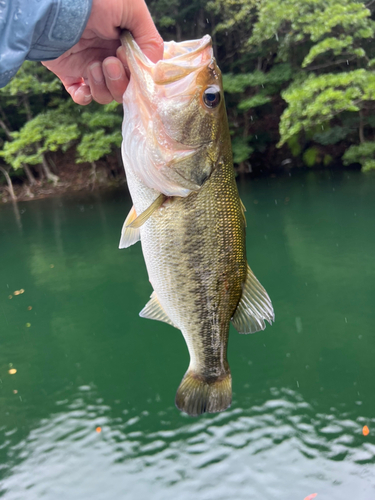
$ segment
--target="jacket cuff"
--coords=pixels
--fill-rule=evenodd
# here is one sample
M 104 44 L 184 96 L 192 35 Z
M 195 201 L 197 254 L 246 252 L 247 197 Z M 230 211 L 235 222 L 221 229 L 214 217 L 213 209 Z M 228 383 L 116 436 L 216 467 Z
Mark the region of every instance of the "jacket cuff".
M 91 12 L 92 0 L 58 0 L 55 5 L 51 8 L 42 33 L 38 33 L 37 39 L 33 40 L 30 50 L 27 56 L 27 60 L 39 61 L 55 59 L 64 53 L 78 42 L 85 28 Z

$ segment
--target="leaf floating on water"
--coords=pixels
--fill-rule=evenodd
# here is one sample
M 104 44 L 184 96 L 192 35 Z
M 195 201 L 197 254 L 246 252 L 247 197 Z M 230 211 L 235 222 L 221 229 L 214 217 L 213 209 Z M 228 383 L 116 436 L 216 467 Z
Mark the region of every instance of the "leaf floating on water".
M 102 429 L 99 425 L 97 428 L 96 426 L 96 432 L 99 433 L 103 430 Z
M 16 394 L 18 393 L 18 390 L 13 390 L 13 393 Z
M 31 323 L 26 323 L 26 327 L 29 327 L 27 328 L 31 327 Z
M 363 435 L 366 436 L 368 435 L 370 431 L 367 425 L 365 425 L 362 430 Z
M 12 375 L 18 372 L 17 371 L 15 368 L 12 368 L 8 370 L 8 373 Z
M 32 306 L 28 306 L 27 310 L 28 308 L 28 310 L 32 310 Z
M 306 499 L 303 500 L 311 500 L 317 496 L 317 493 L 312 493 L 314 494 L 311 494 L 304 498 Z

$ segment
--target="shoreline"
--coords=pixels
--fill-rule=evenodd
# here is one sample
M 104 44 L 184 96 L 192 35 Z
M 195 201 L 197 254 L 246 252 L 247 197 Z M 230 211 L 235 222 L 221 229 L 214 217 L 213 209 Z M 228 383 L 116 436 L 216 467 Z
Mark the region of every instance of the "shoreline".
M 59 172 L 59 182 L 55 185 L 49 181 L 45 180 L 38 180 L 34 185 L 15 183 L 13 185 L 14 191 L 17 199 L 13 200 L 6 184 L 0 185 L 0 206 L 12 202 L 20 202 L 44 199 L 71 193 L 85 192 L 90 193 L 97 192 L 120 187 L 126 184 L 125 172 L 118 170 L 109 171 L 106 162 L 98 162 L 94 177 L 91 165 L 87 164 L 71 164 Z M 261 177 L 269 177 L 271 178 L 284 175 L 294 176 L 300 174 L 311 172 L 329 173 L 361 171 L 359 167 L 344 167 L 340 166 L 331 166 L 330 168 L 318 166 L 314 168 L 308 167 L 280 168 L 276 169 L 248 171 L 246 172 L 236 169 L 236 178 L 241 182 L 245 180 L 252 180 Z
M 92 192 L 119 187 L 126 184 L 125 174 L 123 169 L 113 168 L 113 162 L 108 162 L 102 161 L 97 163 L 94 173 L 92 167 L 89 163 L 76 164 L 72 162 L 65 163 L 64 166 L 57 169 L 57 173 L 59 180 L 56 185 L 45 179 L 37 179 L 35 183 L 31 185 L 28 181 L 23 183 L 15 180 L 12 186 L 17 200 L 12 200 L 7 184 L 0 185 L 0 205 L 12 202 L 20 202 L 36 200 L 57 196 L 74 192 Z

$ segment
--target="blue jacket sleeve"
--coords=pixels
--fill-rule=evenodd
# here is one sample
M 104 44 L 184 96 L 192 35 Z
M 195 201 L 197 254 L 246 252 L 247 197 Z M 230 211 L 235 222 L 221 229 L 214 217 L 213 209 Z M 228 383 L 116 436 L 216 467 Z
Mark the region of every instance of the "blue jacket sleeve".
M 54 59 L 58 57 L 78 42 L 87 23 L 91 10 L 92 0 L 0 0 L 0 87 L 4 87 L 16 73 L 25 59 L 37 61 Z

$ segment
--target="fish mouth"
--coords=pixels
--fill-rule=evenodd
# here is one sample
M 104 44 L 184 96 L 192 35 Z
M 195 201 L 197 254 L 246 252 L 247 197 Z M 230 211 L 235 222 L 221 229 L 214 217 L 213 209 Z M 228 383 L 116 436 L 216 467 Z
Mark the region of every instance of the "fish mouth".
M 145 72 L 151 76 L 153 83 L 157 85 L 166 85 L 175 82 L 200 69 L 208 65 L 213 58 L 213 53 L 211 37 L 207 35 L 200 39 L 177 43 L 173 41 L 164 43 L 164 48 L 163 59 L 154 64 L 140 49 L 130 32 L 125 30 L 121 35 L 121 43 L 125 47 L 127 60 L 130 71 L 132 75 L 139 75 L 141 70 L 143 78 Z

